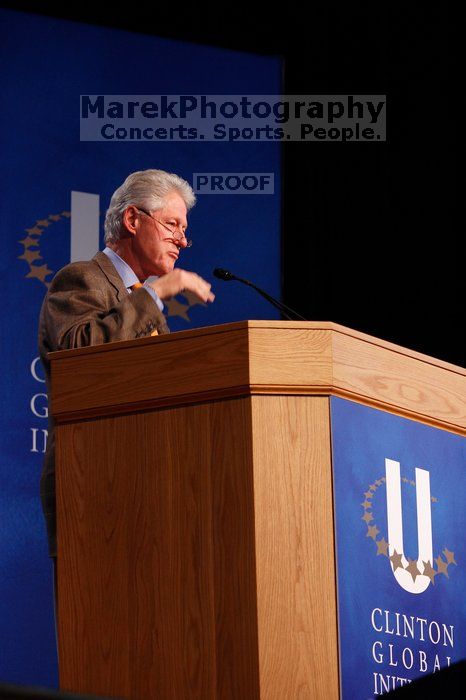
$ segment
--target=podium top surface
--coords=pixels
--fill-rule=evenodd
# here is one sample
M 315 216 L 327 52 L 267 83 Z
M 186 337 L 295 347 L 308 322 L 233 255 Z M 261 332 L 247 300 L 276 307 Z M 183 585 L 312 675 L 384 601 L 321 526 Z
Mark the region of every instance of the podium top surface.
M 163 335 L 50 353 L 52 372 L 51 411 L 57 421 L 127 412 L 149 408 L 256 394 L 317 395 L 337 395 L 460 433 L 466 433 L 466 369 L 331 322 L 241 321 L 228 324 L 200 328 Z

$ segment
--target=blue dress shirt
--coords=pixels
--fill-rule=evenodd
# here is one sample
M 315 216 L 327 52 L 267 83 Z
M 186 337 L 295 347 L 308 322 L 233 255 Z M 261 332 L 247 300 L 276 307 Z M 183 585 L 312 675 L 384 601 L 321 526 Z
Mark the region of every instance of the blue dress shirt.
M 103 251 L 108 257 L 113 264 L 127 289 L 129 294 L 132 292 L 131 287 L 140 281 L 132 269 L 113 249 L 106 247 Z M 146 279 L 143 285 L 144 289 L 149 293 L 162 312 L 164 307 L 163 303 Z M 149 279 L 157 279 L 156 277 L 152 277 Z

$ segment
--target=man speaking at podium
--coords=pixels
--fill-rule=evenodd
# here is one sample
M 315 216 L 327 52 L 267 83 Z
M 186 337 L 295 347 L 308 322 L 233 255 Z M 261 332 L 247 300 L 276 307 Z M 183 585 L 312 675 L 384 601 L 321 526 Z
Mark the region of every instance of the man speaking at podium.
M 211 285 L 195 273 L 174 268 L 181 252 L 193 244 L 186 236 L 188 211 L 195 205 L 195 196 L 189 184 L 177 175 L 159 170 L 133 172 L 113 194 L 105 220 L 105 249 L 89 261 L 71 263 L 57 273 L 43 302 L 39 323 L 39 351 L 45 371 L 47 389 L 50 393 L 50 364 L 47 360 L 47 352 L 88 346 L 169 332 L 163 313 L 163 301 L 185 290 L 194 293 L 202 302 L 213 301 Z M 49 433 L 41 480 L 41 497 L 47 528 L 50 556 L 57 556 L 56 533 L 54 443 L 53 419 L 49 417 Z

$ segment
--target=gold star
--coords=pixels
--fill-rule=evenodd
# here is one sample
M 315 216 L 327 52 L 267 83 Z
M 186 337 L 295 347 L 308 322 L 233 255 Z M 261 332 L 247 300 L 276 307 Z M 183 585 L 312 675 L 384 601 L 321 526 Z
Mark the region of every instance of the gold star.
M 375 484 L 372 484 L 369 486 L 369 490 L 375 492 L 377 488 Z
M 379 479 L 375 481 L 375 483 L 378 487 L 379 486 L 382 484 L 382 480 L 380 479 Z
M 181 294 L 187 300 L 189 305 L 193 306 L 197 305 L 208 306 L 203 302 L 191 292 L 189 291 L 185 291 Z
M 52 221 L 56 222 L 60 220 L 60 215 L 49 215 L 48 218 L 49 219 Z
M 402 553 L 398 554 L 395 549 L 393 553 L 389 558 L 393 566 L 393 571 L 396 571 L 397 568 L 403 568 L 402 561 Z
M 434 586 L 434 579 L 437 574 L 437 573 L 432 567 L 430 561 L 424 562 L 426 561 L 423 561 L 424 569 L 423 573 L 426 577 L 427 575 Z
M 420 576 L 420 572 L 417 567 L 417 563 L 416 560 L 411 560 L 408 558 L 409 563 L 406 569 L 411 575 L 413 579 L 414 582 L 418 574 Z
M 184 319 L 188 321 L 190 320 L 187 314 L 188 306 L 179 302 L 175 297 L 173 297 L 165 301 L 167 308 L 168 312 L 167 316 L 179 316 Z
M 37 226 L 30 228 L 25 230 L 28 234 L 35 235 L 39 235 L 42 233 L 42 229 Z
M 364 496 L 368 499 L 373 497 L 373 493 L 369 491 L 366 491 L 364 494 Z
M 61 217 L 62 216 L 69 218 L 71 217 L 71 212 L 67 211 L 62 211 L 61 213 Z
M 436 497 L 431 497 L 431 501 L 434 502 L 438 502 L 438 498 Z
M 364 516 L 362 516 L 362 518 L 366 523 L 366 524 L 373 520 L 373 516 L 368 512 L 365 512 Z
M 381 554 L 385 556 L 388 556 L 387 552 L 388 546 L 388 542 L 386 542 L 385 538 L 380 539 L 382 540 L 376 541 L 377 547 L 377 555 Z
M 370 501 L 366 500 L 361 504 L 365 509 L 372 507 L 372 503 Z
M 35 260 L 40 259 L 42 259 L 42 255 L 41 257 L 39 250 L 35 250 L 25 249 L 24 253 L 22 255 L 18 256 L 18 259 L 23 259 L 30 263 Z
M 19 241 L 22 244 L 27 248 L 31 246 L 38 246 L 38 241 L 31 237 L 29 236 Z
M 437 565 L 437 573 L 442 573 L 448 578 L 449 578 L 448 571 L 448 565 L 446 561 L 445 563 L 441 557 L 442 556 L 440 556 L 435 559 L 435 561 Z
M 46 219 L 42 220 L 37 220 L 36 223 L 37 226 L 46 227 L 50 226 L 50 222 Z
M 37 266 L 31 265 L 30 272 L 25 276 L 28 278 L 36 278 L 44 282 L 46 277 L 54 271 L 48 268 L 47 264 L 43 264 L 45 265 Z
M 401 480 L 406 483 L 409 481 L 406 477 L 402 477 L 402 478 Z
M 455 560 L 454 556 L 454 552 L 452 552 L 446 548 L 444 548 L 443 553 L 444 554 L 447 561 L 447 564 L 453 564 L 457 565 L 457 563 Z
M 368 526 L 368 530 L 366 534 L 366 537 L 371 537 L 375 542 L 376 538 L 377 534 L 379 534 L 380 531 L 378 529 L 376 525 L 372 526 Z

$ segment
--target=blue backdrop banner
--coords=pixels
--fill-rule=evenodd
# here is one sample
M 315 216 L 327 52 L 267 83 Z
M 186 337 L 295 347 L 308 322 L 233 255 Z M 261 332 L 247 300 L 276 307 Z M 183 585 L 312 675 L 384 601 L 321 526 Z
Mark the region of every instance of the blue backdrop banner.
M 54 686 L 57 681 L 51 571 L 39 498 L 39 479 L 47 425 L 47 404 L 41 367 L 37 360 L 37 322 L 42 299 L 55 272 L 71 260 L 90 258 L 102 244 L 102 221 L 112 193 L 135 169 L 158 168 L 175 172 L 193 184 L 195 174 L 241 175 L 240 181 L 230 177 L 230 186 L 243 185 L 237 192 L 208 189 L 205 177 L 195 182 L 199 195 L 189 220 L 194 246 L 184 252 L 179 264 L 214 282 L 211 269 L 220 265 L 254 281 L 275 296 L 280 296 L 280 146 L 276 143 L 163 141 L 80 141 L 80 95 L 279 95 L 281 91 L 281 60 L 240 53 L 0 9 L 2 29 L 1 62 L 3 72 L 0 129 L 2 159 L 1 186 L 2 273 L 4 301 L 1 328 L 1 354 L 3 385 L 0 441 L 0 681 Z M 275 310 L 251 290 L 232 283 L 215 282 L 216 303 L 207 307 L 190 297 L 178 297 L 166 305 L 171 330 L 251 318 L 277 318 Z M 269 187 L 252 194 L 247 174 L 265 175 Z
M 466 657 L 466 639 L 464 633 L 466 618 L 466 547 L 464 533 L 466 526 L 466 441 L 464 437 L 338 398 L 331 398 L 331 405 L 336 531 L 340 658 L 342 698 L 346 700 L 373 698 Z

